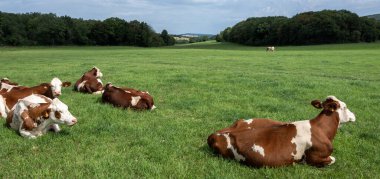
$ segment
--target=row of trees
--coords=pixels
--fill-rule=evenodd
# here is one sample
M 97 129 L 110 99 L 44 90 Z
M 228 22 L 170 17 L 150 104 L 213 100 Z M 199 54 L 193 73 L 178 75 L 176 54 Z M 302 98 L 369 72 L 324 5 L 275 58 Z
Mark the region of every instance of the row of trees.
M 95 20 L 86 20 L 73 18 L 66 16 L 59 17 L 54 14 L 29 13 L 23 14 L 17 14 L 0 12 L 0 45 L 20 46 L 21 45 L 127 45 L 148 47 L 157 46 L 174 45 L 175 41 L 173 37 L 169 35 L 167 31 L 163 30 L 161 34 L 157 34 L 146 22 L 140 22 L 136 20 L 128 22 L 122 19 L 116 18 L 109 18 L 103 21 Z
M 333 10 L 324 10 L 317 12 L 307 12 L 295 15 L 291 18 L 284 17 L 282 16 L 270 17 L 248 18 L 247 20 L 237 23 L 235 26 L 227 28 L 217 36 L 217 41 L 226 41 L 248 45 L 303 45 L 314 44 L 337 43 L 368 42 L 373 42 L 380 38 L 380 22 L 370 18 L 364 17 L 360 17 L 356 14 L 346 10 L 341 10 L 337 11 Z

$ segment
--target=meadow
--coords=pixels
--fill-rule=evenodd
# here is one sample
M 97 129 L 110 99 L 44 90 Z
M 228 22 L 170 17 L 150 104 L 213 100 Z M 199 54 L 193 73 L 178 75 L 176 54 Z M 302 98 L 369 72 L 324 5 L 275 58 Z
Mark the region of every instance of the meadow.
M 125 86 L 148 91 L 155 98 L 156 111 L 145 111 L 121 110 L 100 102 L 100 95 L 87 95 L 72 91 L 72 86 L 63 90 L 60 99 L 68 105 L 72 114 L 78 118 L 78 124 L 72 127 L 63 126 L 60 133 L 49 133 L 35 140 L 24 139 L 14 131 L 2 125 L 0 129 L 0 178 L 146 178 L 277 178 L 380 178 L 380 125 L 379 121 L 380 97 L 380 43 L 372 43 L 307 46 L 278 47 L 276 53 L 266 52 L 264 47 L 249 47 L 225 43 L 207 42 L 195 44 L 158 48 L 116 47 L 0 47 L 0 77 L 6 77 L 27 87 L 50 81 L 54 77 L 74 83 L 85 72 L 95 66 L 101 69 L 104 83 L 111 82 L 116 86 Z M 337 160 L 334 165 L 323 168 L 317 168 L 302 164 L 288 167 L 255 169 L 214 155 L 207 145 L 207 137 L 216 130 L 229 126 L 237 119 L 258 117 L 289 121 L 311 119 L 321 112 L 311 106 L 310 102 L 315 99 L 323 99 L 329 95 L 334 95 L 347 104 L 349 109 L 356 114 L 356 122 L 344 125 L 339 129 L 334 141 L 334 150 L 333 155 Z

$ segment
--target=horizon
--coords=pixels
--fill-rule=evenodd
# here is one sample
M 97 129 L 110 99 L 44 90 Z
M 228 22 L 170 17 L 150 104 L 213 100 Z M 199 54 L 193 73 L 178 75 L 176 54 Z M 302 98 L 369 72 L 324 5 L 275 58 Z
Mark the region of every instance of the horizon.
M 195 34 L 210 34 L 215 35 L 226 28 L 234 25 L 239 22 L 251 17 L 282 16 L 291 17 L 302 12 L 327 10 L 340 10 L 344 9 L 362 16 L 372 15 L 380 13 L 380 0 L 362 0 L 364 1 L 352 0 L 348 2 L 341 0 L 336 0 L 332 1 L 324 0 L 309 0 L 305 1 L 299 0 L 293 0 L 265 1 L 265 2 L 254 0 L 233 0 L 229 1 L 225 0 L 183 0 L 179 1 L 169 0 L 164 0 L 159 2 L 155 2 L 151 0 L 109 0 L 105 1 L 99 0 L 91 0 L 84 2 L 79 2 L 72 0 L 65 0 L 61 1 L 55 0 L 50 1 L 42 0 L 27 1 L 25 0 L 2 0 L 0 3 L 0 11 L 10 13 L 31 13 L 35 12 L 42 13 L 52 13 L 58 16 L 68 16 L 75 18 L 102 20 L 112 17 L 116 17 L 128 21 L 136 20 L 146 22 L 158 33 L 165 29 L 171 34 L 179 35 L 188 33 Z

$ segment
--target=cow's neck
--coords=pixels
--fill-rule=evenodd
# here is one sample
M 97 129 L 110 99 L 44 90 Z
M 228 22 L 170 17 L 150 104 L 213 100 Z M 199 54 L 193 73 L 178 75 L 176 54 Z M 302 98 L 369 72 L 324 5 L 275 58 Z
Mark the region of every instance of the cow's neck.
M 332 141 L 336 134 L 339 124 L 339 114 L 336 112 L 330 112 L 322 111 L 317 117 L 311 120 L 311 121 L 312 128 L 318 128 Z
M 53 97 L 52 93 L 51 88 L 50 86 L 45 84 L 42 84 L 38 86 L 31 87 L 32 92 L 35 94 L 39 94 L 44 95 L 52 99 Z

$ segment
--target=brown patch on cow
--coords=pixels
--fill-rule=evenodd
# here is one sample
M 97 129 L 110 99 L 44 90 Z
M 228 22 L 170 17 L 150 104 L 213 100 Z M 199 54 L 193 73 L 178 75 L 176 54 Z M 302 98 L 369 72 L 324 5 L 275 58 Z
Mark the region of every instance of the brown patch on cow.
M 35 121 L 30 117 L 29 112 L 28 110 L 24 110 L 21 114 L 21 118 L 23 121 L 23 123 L 22 128 L 26 130 L 30 130 L 29 131 L 36 127 L 35 125 Z
M 39 118 L 37 117 L 41 117 L 48 118 L 49 116 L 49 114 L 48 114 L 50 110 L 48 108 L 50 105 L 50 103 L 45 103 L 41 104 L 37 107 L 28 107 L 29 112 L 31 117 L 34 119 Z

